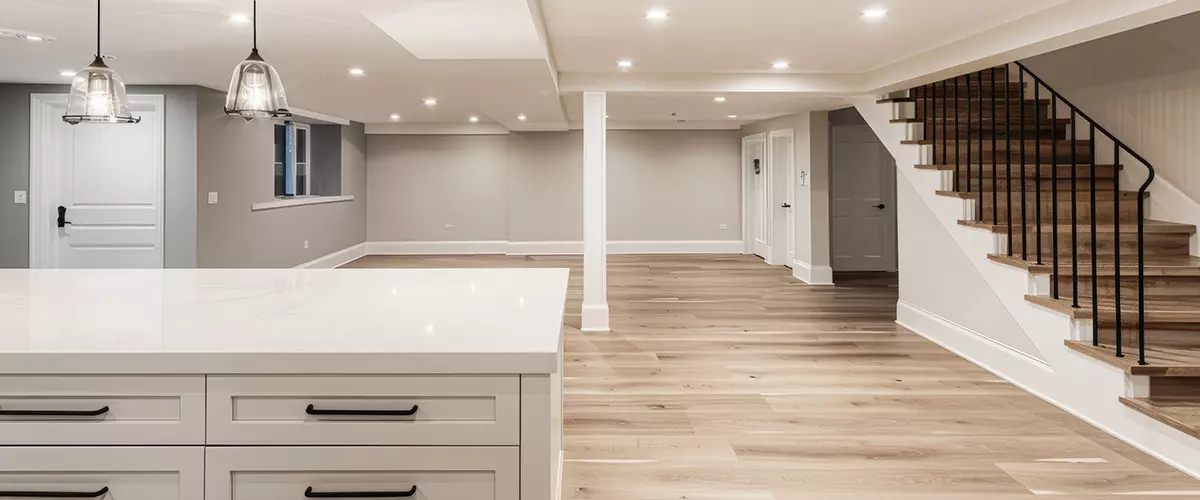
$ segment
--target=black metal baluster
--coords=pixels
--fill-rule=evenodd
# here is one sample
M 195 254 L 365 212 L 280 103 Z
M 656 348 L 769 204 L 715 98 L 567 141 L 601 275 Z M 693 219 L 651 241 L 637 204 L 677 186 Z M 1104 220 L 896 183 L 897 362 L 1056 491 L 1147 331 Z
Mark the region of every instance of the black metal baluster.
M 983 113 L 983 72 L 981 69 L 977 75 L 978 99 L 978 106 L 980 130 L 978 146 L 979 146 L 979 192 L 980 196 L 977 205 L 977 221 L 984 222 L 983 208 L 984 196 L 984 157 L 983 128 L 985 124 Z M 992 189 L 995 191 L 996 187 L 994 183 Z M 995 162 L 994 156 L 992 161 Z
M 991 125 L 992 161 L 992 178 L 993 184 L 992 199 L 993 225 L 998 224 L 998 194 L 999 190 L 998 181 L 998 169 L 999 163 L 997 142 L 997 129 L 998 125 L 996 99 L 997 92 L 996 85 L 996 72 L 994 67 L 990 70 L 991 87 L 990 91 L 991 111 Z M 1010 152 L 1006 151 L 1006 156 L 1010 156 Z
M 1042 212 L 1041 185 L 1041 159 L 1040 154 L 1042 130 L 1040 126 L 1041 120 L 1040 116 L 1042 111 L 1040 100 L 1040 82 L 1035 76 L 1034 81 L 1034 97 L 1035 105 L 1034 109 L 1035 119 L 1035 136 L 1036 136 L 1034 148 L 1035 155 L 1035 175 L 1034 179 L 1035 191 L 1035 249 L 1037 258 L 1035 263 L 1043 265 L 1043 260 L 1041 252 L 1042 248 L 1042 231 L 1041 216 Z
M 1138 361 L 1139 365 L 1146 365 L 1145 338 L 1146 334 L 1145 323 L 1145 280 L 1144 263 L 1145 259 L 1144 246 L 1144 226 L 1145 214 L 1144 209 L 1145 193 L 1155 177 L 1155 172 L 1149 164 L 1142 160 L 1148 169 L 1148 175 L 1146 180 L 1137 192 L 1137 201 L 1138 205 L 1137 214 L 1137 231 L 1138 283 L 1138 329 L 1139 333 L 1138 342 L 1139 357 Z
M 960 97 L 959 86 L 959 77 L 955 75 L 954 82 L 954 97 L 953 101 L 954 105 L 955 151 L 955 164 L 954 189 L 956 192 L 960 190 L 960 174 L 961 176 L 960 165 L 961 161 L 960 154 L 960 145 L 962 138 L 962 131 L 960 123 L 958 102 Z
M 949 147 L 948 121 L 947 118 L 948 106 L 949 104 L 947 100 L 949 93 L 947 86 L 949 84 L 944 79 L 942 82 L 942 101 L 941 105 L 942 115 L 943 158 L 943 163 L 948 165 Z M 957 138 L 957 130 L 956 132 L 956 140 Z
M 938 157 L 938 132 L 936 120 L 936 105 L 937 101 L 936 82 L 929 85 L 930 99 L 930 114 L 929 127 L 931 134 L 931 146 L 933 153 L 934 164 L 939 164 L 944 163 L 945 151 L 942 151 L 942 159 Z
M 1057 151 L 1058 141 L 1055 132 L 1051 138 L 1052 186 L 1051 208 L 1052 230 L 1051 238 L 1052 248 L 1052 262 L 1053 266 L 1052 297 L 1056 300 L 1060 298 L 1059 265 L 1058 204 L 1058 162 Z M 1051 107 L 1050 116 L 1051 122 L 1057 129 L 1057 93 L 1051 90 Z
M 1012 186 L 1011 167 L 1011 115 L 1010 108 L 1011 102 L 1009 93 L 1010 81 L 1010 65 L 1005 64 L 1004 83 L 1005 134 L 1006 146 L 1006 209 L 1007 231 L 1007 254 L 1010 258 L 1013 254 Z
M 967 127 L 968 133 L 966 134 L 965 141 L 967 146 L 966 163 L 966 176 L 967 192 L 972 193 L 972 157 L 971 150 L 970 131 L 973 125 L 971 111 L 971 80 L 969 74 L 965 76 L 966 94 L 966 101 Z M 982 203 L 982 199 L 977 199 L 976 203 Z
M 1095 135 L 1095 124 L 1090 122 L 1089 139 L 1089 155 L 1091 159 L 1090 176 L 1090 185 L 1091 191 L 1090 200 L 1091 204 L 1090 213 L 1091 221 L 1090 225 L 1091 231 L 1091 250 L 1092 320 L 1093 346 L 1099 346 L 1099 307 L 1098 284 L 1097 249 L 1097 205 L 1096 182 L 1096 158 Z
M 1072 168 L 1071 177 L 1071 219 L 1072 225 L 1071 229 L 1072 261 L 1072 308 L 1079 308 L 1078 265 L 1078 254 L 1077 241 L 1078 235 L 1077 206 L 1077 143 L 1076 112 L 1075 108 L 1071 107 L 1070 123 L 1071 139 L 1071 164 Z
M 1026 137 L 1025 110 L 1026 105 L 1024 79 L 1024 68 L 1019 66 L 1019 86 L 1020 100 L 1019 106 L 1020 124 L 1020 163 L 1021 173 L 1020 177 L 1022 185 L 1021 190 L 1022 248 L 1022 259 L 1028 262 L 1028 227 L 1027 208 L 1026 206 L 1028 193 L 1025 186 L 1026 178 L 1026 167 L 1025 146 Z
M 1121 291 L 1121 269 L 1120 230 L 1121 221 L 1120 214 L 1120 201 L 1121 195 L 1119 179 L 1119 168 L 1114 168 L 1113 178 L 1114 186 L 1114 263 L 1115 295 L 1115 355 L 1119 358 L 1124 357 L 1123 350 L 1123 338 Z M 1120 143 L 1113 137 L 1114 147 L 1114 165 L 1120 165 Z M 1098 321 L 1097 317 L 1092 321 Z

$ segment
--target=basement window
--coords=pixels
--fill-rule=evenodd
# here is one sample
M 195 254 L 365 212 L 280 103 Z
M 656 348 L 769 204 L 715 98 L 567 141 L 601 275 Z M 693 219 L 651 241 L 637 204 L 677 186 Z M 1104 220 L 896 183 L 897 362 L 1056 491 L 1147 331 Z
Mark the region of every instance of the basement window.
M 308 124 L 289 122 L 275 126 L 275 158 L 274 165 L 275 187 L 274 192 L 276 197 L 308 196 L 317 194 L 312 188 L 311 143 L 311 128 Z

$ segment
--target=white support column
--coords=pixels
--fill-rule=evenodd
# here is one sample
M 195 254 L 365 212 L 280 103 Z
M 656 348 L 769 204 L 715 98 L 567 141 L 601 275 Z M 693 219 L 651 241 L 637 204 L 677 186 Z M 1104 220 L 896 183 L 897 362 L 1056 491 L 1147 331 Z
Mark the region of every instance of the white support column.
M 585 332 L 609 332 L 609 308 L 607 302 L 607 291 L 606 260 L 607 256 L 606 169 L 607 126 L 606 121 L 606 91 L 584 91 L 583 95 L 584 125 L 584 295 L 582 306 L 581 329 Z

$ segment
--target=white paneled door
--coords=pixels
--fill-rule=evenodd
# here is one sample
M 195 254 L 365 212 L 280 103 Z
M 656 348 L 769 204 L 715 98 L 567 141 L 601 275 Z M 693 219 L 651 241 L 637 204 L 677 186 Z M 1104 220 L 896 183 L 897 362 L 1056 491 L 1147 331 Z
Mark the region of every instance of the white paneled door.
M 774 198 L 771 208 L 774 214 L 773 235 L 779 235 L 772 240 L 783 242 L 773 246 L 774 255 L 767 260 L 771 264 L 793 267 L 796 257 L 796 175 L 794 157 L 794 128 L 770 131 L 768 163 L 772 175 L 769 180 Z
M 895 161 L 868 126 L 835 126 L 833 130 L 833 249 L 832 267 L 836 271 L 896 271 L 895 167 Z
M 770 201 L 767 164 L 765 150 L 766 141 L 764 135 L 760 135 L 743 138 L 743 151 L 744 171 L 746 175 L 745 183 L 747 187 L 746 206 L 746 225 L 752 253 L 766 260 L 770 247 L 770 209 L 768 205 Z
M 66 95 L 35 94 L 32 98 L 31 197 L 31 268 L 162 268 L 163 261 L 163 96 L 129 96 L 133 115 L 143 118 L 138 124 L 83 124 L 71 126 L 61 121 Z

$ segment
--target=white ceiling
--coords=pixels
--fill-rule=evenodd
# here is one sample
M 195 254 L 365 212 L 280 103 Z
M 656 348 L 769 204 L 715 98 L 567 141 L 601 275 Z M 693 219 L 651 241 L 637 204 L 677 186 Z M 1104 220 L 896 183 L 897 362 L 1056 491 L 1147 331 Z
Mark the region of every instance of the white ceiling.
M 635 62 L 635 71 L 702 73 L 751 73 L 774 72 L 773 61 L 790 61 L 792 73 L 862 73 L 894 61 L 917 54 L 1062 3 L 1068 0 L 667 0 L 645 1 L 581 0 L 541 0 L 551 42 L 561 72 L 611 72 L 620 58 Z M 873 5 L 886 6 L 890 14 L 882 21 L 862 20 L 861 9 Z M 665 22 L 646 21 L 644 14 L 649 6 L 669 10 L 670 18 Z
M 742 123 L 806 110 L 837 107 L 843 97 L 907 83 L 945 70 L 975 69 L 1017 49 L 1047 51 L 1055 41 L 1066 45 L 1200 8 L 1188 0 L 259 0 L 259 44 L 262 55 L 282 73 L 292 106 L 367 123 L 390 123 L 389 115 L 399 113 L 407 130 L 467 123 L 469 116 L 480 116 L 482 126 L 519 130 L 563 130 L 580 119 L 580 89 L 610 90 L 610 120 L 636 128 L 735 127 Z M 110 64 L 131 84 L 193 84 L 224 90 L 234 66 L 249 53 L 251 27 L 231 21 L 230 13 L 249 13 L 251 0 L 105 0 L 104 53 L 117 56 Z M 55 36 L 53 43 L 0 39 L 0 82 L 67 83 L 59 71 L 79 69 L 90 61 L 94 48 L 94 2 L 90 0 L 0 0 L 0 27 Z M 885 6 L 890 12 L 881 22 L 860 19 L 860 10 L 870 6 Z M 668 9 L 670 17 L 665 23 L 645 20 L 645 12 L 652 8 Z M 770 69 L 776 59 L 791 62 L 789 70 Z M 619 58 L 634 61 L 632 70 L 617 69 Z M 350 67 L 364 67 L 366 76 L 349 76 Z M 435 108 L 421 103 L 426 96 L 439 99 Z M 723 105 L 711 101 L 717 94 L 728 98 Z

